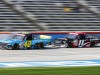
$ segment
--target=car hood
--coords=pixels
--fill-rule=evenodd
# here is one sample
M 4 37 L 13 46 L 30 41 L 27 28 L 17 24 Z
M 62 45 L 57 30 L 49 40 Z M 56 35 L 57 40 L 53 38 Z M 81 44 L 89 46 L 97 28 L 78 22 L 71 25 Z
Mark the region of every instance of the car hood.
M 19 42 L 21 40 L 11 39 L 3 39 L 5 40 L 0 40 L 1 43 L 10 43 L 15 42 Z

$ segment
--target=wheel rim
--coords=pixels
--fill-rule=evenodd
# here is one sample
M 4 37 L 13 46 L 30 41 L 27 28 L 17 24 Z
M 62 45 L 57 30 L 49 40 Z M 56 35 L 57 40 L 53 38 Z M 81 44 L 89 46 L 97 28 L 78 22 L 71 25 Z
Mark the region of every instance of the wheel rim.
M 45 46 L 41 43 L 39 45 L 38 43 L 38 48 L 41 49 Z
M 20 48 L 19 47 L 17 44 L 15 44 L 12 49 L 16 50 Z

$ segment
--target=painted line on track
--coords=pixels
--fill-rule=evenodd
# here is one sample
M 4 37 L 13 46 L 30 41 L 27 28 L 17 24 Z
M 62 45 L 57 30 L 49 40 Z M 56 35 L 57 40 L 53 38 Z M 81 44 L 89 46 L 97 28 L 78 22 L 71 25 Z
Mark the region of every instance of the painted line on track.
M 0 64 L 0 68 L 5 68 L 18 67 L 44 67 L 57 66 L 57 67 L 60 66 L 100 66 L 100 60 L 74 60 L 76 61 L 71 60 L 67 61 L 66 60 L 62 61 L 58 60 L 60 61 L 35 61 L 21 62 L 1 62 Z

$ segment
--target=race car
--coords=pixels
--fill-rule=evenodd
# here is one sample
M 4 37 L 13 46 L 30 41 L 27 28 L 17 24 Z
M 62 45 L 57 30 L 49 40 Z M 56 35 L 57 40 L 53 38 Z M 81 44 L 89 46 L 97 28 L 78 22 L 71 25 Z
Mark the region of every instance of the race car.
M 100 40 L 96 37 L 92 35 L 93 36 L 87 36 L 86 33 L 82 32 L 73 32 L 75 33 L 70 33 L 66 36 L 68 37 L 62 38 L 64 39 L 60 38 L 56 39 L 53 43 L 53 46 L 62 46 L 68 48 L 78 48 L 87 47 L 85 48 L 89 47 L 93 47 L 97 45 L 99 42 L 100 44 Z
M 64 47 L 67 40 L 66 38 L 59 38 L 55 39 L 55 40 L 52 44 L 53 48 L 55 46 L 59 46 Z
M 50 44 L 49 43 L 51 38 L 50 36 L 43 35 L 39 35 L 39 38 L 37 38 L 33 35 L 35 34 L 30 33 L 26 34 L 20 33 L 16 33 L 18 34 L 15 34 L 9 39 L 0 40 L 0 48 L 3 49 L 10 49 L 14 50 L 23 49 L 35 49 L 33 48 L 38 49 L 42 49 L 46 46 Z

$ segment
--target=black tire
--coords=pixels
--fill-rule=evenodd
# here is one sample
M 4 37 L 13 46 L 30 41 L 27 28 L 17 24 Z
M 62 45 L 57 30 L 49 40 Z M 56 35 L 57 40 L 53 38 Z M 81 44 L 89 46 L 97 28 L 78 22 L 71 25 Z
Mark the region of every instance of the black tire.
M 74 46 L 72 46 L 71 42 L 69 42 L 67 48 L 72 48 Z
M 12 50 L 19 50 L 19 44 L 15 44 L 12 46 Z
M 35 44 L 35 49 L 43 49 L 44 47 L 44 43 L 39 43 Z
M 44 43 L 39 43 L 38 46 L 39 49 L 43 49 L 44 47 Z
M 93 42 L 91 42 L 90 47 L 94 47 L 95 45 L 95 43 Z

